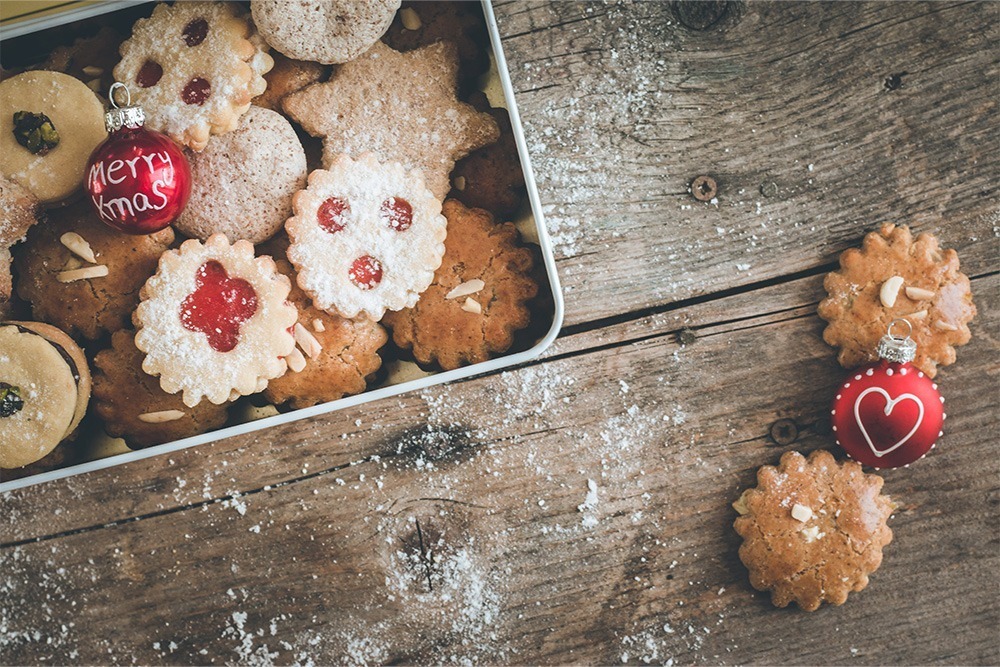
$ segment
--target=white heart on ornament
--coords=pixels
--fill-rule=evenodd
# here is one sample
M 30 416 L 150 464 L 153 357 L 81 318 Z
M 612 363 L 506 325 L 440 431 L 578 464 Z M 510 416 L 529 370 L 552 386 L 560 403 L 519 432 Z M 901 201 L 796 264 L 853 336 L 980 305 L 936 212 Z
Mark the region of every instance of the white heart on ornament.
M 921 425 L 924 415 L 924 406 L 918 397 L 909 393 L 902 394 L 893 400 L 888 393 L 880 387 L 870 387 L 860 393 L 855 402 L 854 411 L 856 421 L 863 436 L 871 450 L 876 457 L 881 457 L 890 453 L 903 445 L 914 435 Z M 859 410 L 862 401 L 868 394 L 877 393 L 882 395 L 886 401 L 884 412 L 885 416 L 890 416 L 895 406 L 903 400 L 912 400 L 918 405 L 919 413 L 915 425 L 906 435 L 889 448 L 880 450 L 874 445 L 862 421 Z

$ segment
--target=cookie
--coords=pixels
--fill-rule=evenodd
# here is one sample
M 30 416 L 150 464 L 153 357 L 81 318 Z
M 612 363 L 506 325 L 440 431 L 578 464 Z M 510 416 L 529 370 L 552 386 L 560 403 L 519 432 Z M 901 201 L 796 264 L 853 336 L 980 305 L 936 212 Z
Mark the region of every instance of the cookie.
M 179 395 L 164 392 L 156 378 L 142 371 L 143 354 L 134 345 L 134 331 L 122 329 L 112 336 L 111 347 L 98 353 L 94 361 L 93 393 L 95 410 L 102 420 L 109 435 L 123 438 L 132 449 L 141 448 L 182 439 L 220 428 L 226 422 L 228 405 L 216 405 L 208 401 L 202 401 L 195 407 L 186 406 Z
M 867 586 L 870 574 L 881 565 L 883 547 L 892 540 L 892 532 L 885 523 L 896 507 L 888 496 L 879 495 L 884 481 L 876 475 L 864 474 L 860 463 L 849 461 L 839 464 L 828 451 L 818 450 L 807 459 L 797 452 L 787 452 L 782 456 L 778 467 L 764 466 L 757 472 L 758 486 L 745 491 L 734 505 L 740 514 L 733 526 L 744 541 L 739 550 L 739 557 L 749 571 L 751 584 L 757 590 L 770 591 L 773 604 L 781 608 L 795 601 L 803 610 L 814 611 L 824 602 L 836 605 L 844 604 L 850 591 L 859 592 Z
M 394 310 L 412 306 L 430 283 L 443 255 L 446 224 L 439 203 L 426 187 L 419 172 L 407 170 L 399 164 L 382 164 L 371 154 L 363 154 L 356 161 L 345 155 L 334 158 L 329 170 L 316 170 L 309 175 L 307 188 L 293 197 L 294 216 L 285 223 L 289 239 L 288 258 L 296 268 L 298 285 L 311 297 L 318 308 L 352 319 L 362 313 L 378 321 L 387 309 Z
M 79 38 L 69 45 L 61 45 L 53 49 L 41 68 L 66 73 L 84 82 L 99 95 L 106 95 L 114 81 L 113 69 L 119 61 L 119 54 L 118 50 L 123 38 L 116 30 L 108 26 L 103 26 L 96 34 Z
M 14 247 L 14 254 L 18 296 L 31 304 L 33 317 L 52 324 L 74 335 L 93 340 L 106 332 L 114 332 L 128 325 L 132 313 L 139 301 L 139 291 L 143 284 L 155 271 L 159 257 L 175 239 L 170 227 L 150 235 L 138 236 L 122 234 L 102 223 L 85 200 L 66 208 L 50 211 L 46 223 L 31 228 L 25 242 Z
M 23 240 L 28 230 L 38 221 L 39 211 L 39 202 L 29 191 L 19 185 L 0 176 L 0 248 L 8 248 L 16 242 Z
M 374 152 L 381 162 L 398 162 L 410 169 L 421 169 L 429 189 L 442 201 L 449 188 L 449 175 L 456 161 L 476 149 L 499 139 L 499 129 L 493 118 L 456 99 L 457 54 L 454 44 L 442 42 L 402 54 L 379 42 L 361 57 L 338 68 L 327 82 L 312 85 L 285 98 L 283 107 L 309 134 L 324 138 L 324 164 L 328 168 L 338 154 L 357 156 L 364 152 Z
M 322 81 L 327 75 L 328 68 L 318 63 L 291 59 L 276 52 L 273 54 L 274 66 L 264 77 L 267 83 L 267 88 L 263 93 L 253 99 L 253 105 L 281 112 L 281 103 L 285 96 L 291 93 L 302 89 L 309 85 Z
M 83 352 L 69 336 L 54 327 L 38 322 L 7 322 L 0 325 L 0 456 L 0 468 L 18 468 L 42 459 L 61 442 L 71 436 L 84 416 L 89 402 L 91 383 L 89 369 Z
M 62 202 L 78 192 L 83 184 L 87 162 L 92 152 L 106 137 L 103 104 L 92 90 L 72 76 L 53 71 L 29 71 L 0 82 L 0 175 L 21 185 L 45 205 Z
M 174 223 L 175 228 L 190 237 L 205 239 L 215 233 L 223 234 L 232 242 L 243 238 L 255 245 L 273 236 L 291 215 L 293 194 L 305 186 L 307 170 L 304 150 L 290 123 L 282 116 L 274 111 L 254 106 L 242 117 L 239 129 L 216 138 L 201 153 L 188 151 L 192 187 L 191 196 L 184 210 Z
M 461 91 L 466 92 L 474 89 L 478 78 L 489 69 L 490 61 L 488 51 L 490 40 L 481 3 L 476 0 L 447 0 L 443 1 L 420 0 L 403 2 L 401 8 L 383 38 L 384 42 L 397 51 L 405 52 L 446 40 L 456 44 L 459 61 L 458 77 Z
M 467 208 L 456 200 L 447 200 L 442 208 L 449 224 L 445 255 L 432 283 L 413 307 L 386 315 L 383 321 L 392 331 L 394 341 L 399 347 L 412 350 L 414 357 L 423 364 L 437 363 L 446 370 L 484 361 L 509 349 L 515 332 L 529 325 L 527 302 L 537 295 L 538 285 L 530 275 L 533 264 L 532 254 L 528 249 L 520 246 L 518 232 L 512 223 L 495 224 L 491 215 L 484 210 Z
M 8 248 L 0 248 L 0 317 L 5 317 L 9 310 L 10 301 L 13 291 L 13 284 L 11 270 L 12 257 Z
M 399 5 L 399 0 L 300 0 L 294 3 L 283 0 L 251 0 L 251 9 L 255 25 L 271 47 L 291 58 L 327 64 L 345 63 L 358 57 L 380 38 L 389 26 Z
M 508 112 L 501 108 L 491 108 L 484 93 L 477 93 L 469 100 L 477 110 L 487 112 L 494 118 L 500 130 L 500 137 L 497 142 L 479 149 L 457 162 L 451 175 L 453 188 L 451 195 L 469 207 L 485 209 L 502 218 L 509 218 L 519 209 L 526 196 L 524 175 Z
M 144 107 L 147 128 L 166 133 L 179 143 L 197 151 L 204 149 L 210 136 L 234 130 L 254 97 L 264 92 L 266 85 L 263 75 L 274 65 L 262 41 L 256 38 L 252 24 L 240 15 L 234 3 L 179 2 L 172 5 L 158 4 L 149 19 L 141 19 L 135 23 L 131 37 L 121 45 L 121 60 L 114 70 L 115 79 L 128 85 L 133 103 Z
M 203 397 L 218 405 L 237 397 L 263 391 L 269 380 L 283 374 L 287 368 L 283 358 L 292 352 L 295 342 L 290 331 L 297 319 L 296 308 L 286 301 L 290 288 L 289 280 L 275 270 L 274 261 L 269 257 L 254 257 L 253 245 L 243 240 L 230 244 L 222 234 L 215 234 L 203 242 L 193 239 L 162 255 L 157 271 L 140 290 L 141 301 L 133 316 L 136 327 L 135 346 L 146 355 L 141 367 L 146 373 L 159 377 L 161 387 L 168 395 L 183 392 L 182 400 L 187 407 L 197 406 Z
M 934 378 L 939 367 L 954 363 L 956 356 L 955 346 L 967 344 L 971 337 L 968 324 L 976 314 L 969 278 L 960 272 L 958 254 L 952 249 L 942 250 L 933 234 L 922 233 L 915 240 L 908 227 L 887 224 L 866 236 L 861 249 L 847 249 L 840 257 L 840 269 L 826 275 L 824 283 L 828 296 L 819 304 L 818 315 L 829 323 L 822 336 L 827 343 L 839 349 L 838 361 L 848 369 L 877 361 L 876 346 L 894 319 L 903 317 L 912 327 L 911 337 L 917 344 L 917 355 L 912 363 L 929 377 Z
M 289 370 L 282 376 L 270 381 L 264 395 L 267 400 L 275 404 L 287 403 L 294 409 L 308 407 L 362 392 L 366 389 L 366 380 L 381 367 L 381 359 L 377 352 L 387 341 L 387 335 L 383 327 L 371 320 L 364 318 L 353 320 L 330 314 L 313 306 L 307 295 L 294 284 L 294 269 L 286 260 L 276 260 L 278 271 L 292 279 L 293 285 L 288 300 L 298 308 L 298 320 L 293 330 L 297 347 L 287 359 Z

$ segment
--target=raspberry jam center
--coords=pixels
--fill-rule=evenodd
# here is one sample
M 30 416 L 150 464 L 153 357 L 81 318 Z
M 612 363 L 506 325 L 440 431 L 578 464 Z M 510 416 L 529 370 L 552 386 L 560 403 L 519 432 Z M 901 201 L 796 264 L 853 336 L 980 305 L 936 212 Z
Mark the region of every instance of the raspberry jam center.
M 140 87 L 147 88 L 156 85 L 162 77 L 163 73 L 162 66 L 157 62 L 150 60 L 146 60 L 140 69 L 136 76 L 136 82 Z
M 380 219 L 395 231 L 400 232 L 406 231 L 412 224 L 412 207 L 409 202 L 404 199 L 396 197 L 393 197 L 384 201 L 381 205 L 379 213 Z
M 345 217 L 350 211 L 350 207 L 347 201 L 339 197 L 330 197 L 322 203 L 317 212 L 317 221 L 321 228 L 332 234 L 342 231 L 346 225 Z
M 374 289 L 381 281 L 383 276 L 382 264 L 378 260 L 368 255 L 357 258 L 354 261 L 348 271 L 350 279 L 359 289 L 364 290 Z
M 195 77 L 188 82 L 182 92 L 182 98 L 185 103 L 191 105 L 202 105 L 209 98 L 211 89 L 210 83 L 206 80 L 199 77 Z
M 193 47 L 202 43 L 206 38 L 208 31 L 208 22 L 203 18 L 198 18 L 190 21 L 183 30 L 182 35 L 188 47 Z
M 196 289 L 184 299 L 181 305 L 181 322 L 186 329 L 206 334 L 210 347 L 219 352 L 229 352 L 238 345 L 241 324 L 251 318 L 257 309 L 257 299 L 255 291 L 248 281 L 238 278 L 230 278 L 222 264 L 211 259 L 199 268 L 196 275 Z

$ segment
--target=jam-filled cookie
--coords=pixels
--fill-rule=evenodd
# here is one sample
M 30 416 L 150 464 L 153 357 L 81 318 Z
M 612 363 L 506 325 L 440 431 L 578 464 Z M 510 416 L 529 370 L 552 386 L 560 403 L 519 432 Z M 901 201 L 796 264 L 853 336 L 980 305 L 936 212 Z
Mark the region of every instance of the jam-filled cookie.
M 431 284 L 413 307 L 387 314 L 382 322 L 392 330 L 394 342 L 403 349 L 412 349 L 414 357 L 423 364 L 438 363 L 445 371 L 486 360 L 510 348 L 515 332 L 529 325 L 528 301 L 536 296 L 539 287 L 531 275 L 533 260 L 531 252 L 520 245 L 518 232 L 512 223 L 495 224 L 490 213 L 480 209 L 468 209 L 456 200 L 446 200 L 443 211 L 449 223 L 445 256 Z
M 109 435 L 123 438 L 131 448 L 142 448 L 189 437 L 219 428 L 226 423 L 228 405 L 216 405 L 208 401 L 202 401 L 195 407 L 186 406 L 179 395 L 164 392 L 157 379 L 142 371 L 143 353 L 134 346 L 134 331 L 122 329 L 112 336 L 111 347 L 98 353 L 94 361 L 93 391 L 95 410 L 102 420 Z
M 53 71 L 29 71 L 0 82 L 0 174 L 24 187 L 45 205 L 64 201 L 79 191 L 84 182 L 86 165 L 91 153 L 107 136 L 104 121 L 104 106 L 95 93 L 82 82 L 71 76 Z
M 25 242 L 14 247 L 17 290 L 20 297 L 31 304 L 33 317 L 55 325 L 71 334 L 93 340 L 106 332 L 113 332 L 128 325 L 132 313 L 139 301 L 139 291 L 143 284 L 155 271 L 159 257 L 175 239 L 170 227 L 149 235 L 137 236 L 120 233 L 101 222 L 85 200 L 65 208 L 50 211 L 46 223 L 31 228 Z
M 85 414 L 90 397 L 91 379 L 84 353 L 68 335 L 49 325 L 35 322 L 7 322 L 0 325 L 0 447 L 0 468 L 18 468 L 32 463 L 44 457 L 74 432 Z
M 115 78 L 128 86 L 134 104 L 143 105 L 147 127 L 168 134 L 177 141 L 195 150 L 203 150 L 211 134 L 221 134 L 236 129 L 240 117 L 249 108 L 252 98 L 262 93 L 267 86 L 263 76 L 273 65 L 273 59 L 264 52 L 265 46 L 256 36 L 252 24 L 240 15 L 234 3 L 179 2 L 172 5 L 158 4 L 149 19 L 142 19 L 134 23 L 132 37 L 121 45 L 122 60 L 114 69 Z
M 274 60 L 274 67 L 264 75 L 268 86 L 263 93 L 253 99 L 253 105 L 281 112 L 281 103 L 285 96 L 302 89 L 309 85 L 322 81 L 326 76 L 329 68 L 318 63 L 291 59 L 275 51 L 272 56 Z
M 287 368 L 284 358 L 292 352 L 295 342 L 290 330 L 298 319 L 295 307 L 287 302 L 290 286 L 288 278 L 278 273 L 271 257 L 255 257 L 252 244 L 242 240 L 230 245 L 223 234 L 215 234 L 203 242 L 193 239 L 162 255 L 156 274 L 147 281 L 140 292 L 141 301 L 134 315 L 137 332 L 134 343 L 145 355 L 142 368 L 146 373 L 159 377 L 162 389 L 169 394 L 183 392 L 183 403 L 190 408 L 198 405 L 203 397 L 216 405 L 238 397 L 263 391 L 269 380 L 283 374 Z
M 343 154 L 332 161 L 329 171 L 317 170 L 309 175 L 307 188 L 293 198 L 294 215 L 285 223 L 290 242 L 288 257 L 298 272 L 297 283 L 320 308 L 352 319 L 362 313 L 378 321 L 385 311 L 412 306 L 430 283 L 443 255 L 447 224 L 438 201 L 425 186 L 420 172 L 407 170 L 399 164 L 382 164 L 371 154 L 363 154 L 356 161 Z

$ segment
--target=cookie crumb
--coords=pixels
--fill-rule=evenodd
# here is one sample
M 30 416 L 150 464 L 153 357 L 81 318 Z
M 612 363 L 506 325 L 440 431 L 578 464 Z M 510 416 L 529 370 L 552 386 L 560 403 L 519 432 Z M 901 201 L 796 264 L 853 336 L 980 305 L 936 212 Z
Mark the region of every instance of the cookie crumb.
M 803 523 L 807 522 L 812 518 L 813 514 L 812 509 L 806 506 L 796 503 L 791 510 L 791 514 L 793 518 Z

